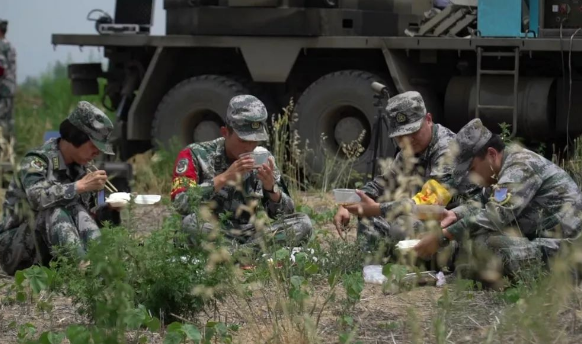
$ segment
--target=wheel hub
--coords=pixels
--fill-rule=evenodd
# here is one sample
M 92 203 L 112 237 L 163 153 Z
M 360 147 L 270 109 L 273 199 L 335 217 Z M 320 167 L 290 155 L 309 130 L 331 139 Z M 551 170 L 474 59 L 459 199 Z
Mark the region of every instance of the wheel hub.
M 340 145 L 343 143 L 349 143 L 358 139 L 364 129 L 363 125 L 359 119 L 354 117 L 347 117 L 339 120 L 335 126 L 334 135 L 336 142 Z

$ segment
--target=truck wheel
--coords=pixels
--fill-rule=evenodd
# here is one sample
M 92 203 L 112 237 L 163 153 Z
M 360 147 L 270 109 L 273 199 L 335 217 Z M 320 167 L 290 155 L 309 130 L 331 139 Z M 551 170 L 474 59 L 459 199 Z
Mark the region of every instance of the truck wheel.
M 154 146 L 158 148 L 160 144 L 167 147 L 176 138 L 181 148 L 193 142 L 202 142 L 212 140 L 220 136 L 220 126 L 224 125 L 224 120 L 229 101 L 235 96 L 248 93 L 248 90 L 235 80 L 226 77 L 215 75 L 204 75 L 191 78 L 183 81 L 174 87 L 165 95 L 157 109 L 152 126 L 152 136 L 155 141 Z
M 365 129 L 361 145 L 364 150 L 355 160 L 352 169 L 361 173 L 367 173 L 373 157 L 372 129 L 378 111 L 374 104 L 374 92 L 371 87 L 372 82 L 376 81 L 389 86 L 381 77 L 364 71 L 349 70 L 332 73 L 324 76 L 308 87 L 299 99 L 295 108 L 299 118 L 295 125 L 302 142 L 309 141 L 309 151 L 306 163 L 310 173 L 322 173 L 326 163 L 326 157 L 339 158 L 345 161 L 350 157 L 341 150 L 341 144 L 355 142 Z M 384 126 L 382 126 L 383 157 L 392 157 L 395 151 L 394 145 L 388 137 Z M 322 134 L 327 138 L 322 141 Z M 390 90 L 391 95 L 396 92 Z

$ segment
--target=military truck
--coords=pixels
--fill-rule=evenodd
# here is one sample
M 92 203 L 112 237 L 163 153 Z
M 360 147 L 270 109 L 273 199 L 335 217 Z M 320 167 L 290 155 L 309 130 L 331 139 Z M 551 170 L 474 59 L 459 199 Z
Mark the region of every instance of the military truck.
M 484 1 L 452 0 L 444 7 L 435 8 L 432 0 L 165 0 L 166 35 L 150 35 L 153 0 L 117 0 L 114 18 L 106 14 L 96 20 L 97 34 L 53 34 L 52 44 L 101 47 L 109 64 L 105 72 L 99 64 L 74 64 L 69 66 L 73 94 L 79 95 L 98 94 L 98 78 L 106 78 L 104 105 L 117 114 L 115 138 L 122 160 L 137 153 L 166 144 L 176 135 L 180 145 L 217 138 L 230 97 L 243 93 L 253 93 L 265 102 L 271 114 L 278 113 L 293 97 L 298 120 L 294 126 L 301 138 L 312 143 L 308 166 L 311 172 L 321 171 L 324 163 L 323 149 L 335 154 L 341 144 L 354 141 L 365 129 L 364 150 L 353 167 L 362 173 L 368 170 L 374 153 L 375 125 L 381 125 L 382 113 L 375 104 L 372 82 L 384 84 L 390 95 L 410 90 L 419 90 L 435 120 L 456 131 L 476 115 L 495 130 L 502 123 L 509 123 L 512 134 L 532 143 L 539 142 L 564 144 L 582 133 L 582 122 L 579 118 L 582 108 L 581 49 L 582 2 L 577 0 Z M 394 152 L 394 143 L 384 137 L 380 144 L 384 155 Z M 322 146 L 318 144 L 323 133 L 328 138 Z

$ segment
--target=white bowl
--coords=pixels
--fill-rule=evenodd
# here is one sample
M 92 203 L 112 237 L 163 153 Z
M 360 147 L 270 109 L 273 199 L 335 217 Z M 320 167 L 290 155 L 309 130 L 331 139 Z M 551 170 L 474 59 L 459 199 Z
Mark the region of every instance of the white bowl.
M 135 204 L 148 205 L 155 204 L 161 200 L 161 195 L 137 195 L 135 199 Z
M 266 150 L 259 150 L 261 151 L 254 150 L 256 151 L 241 154 L 239 157 L 240 158 L 247 156 L 251 156 L 252 157 L 254 161 L 254 166 L 252 167 L 259 167 L 264 164 L 267 163 L 269 156 L 269 152 Z
M 347 205 L 351 204 L 358 203 L 362 200 L 361 199 L 357 194 L 355 189 L 334 189 L 333 191 L 335 200 L 337 204 L 343 205 Z
M 122 200 L 126 201 L 130 201 L 131 197 L 130 193 L 122 192 L 111 193 L 107 198 L 108 200 L 115 201 Z
M 122 201 L 117 200 L 113 201 L 109 200 L 106 200 L 106 204 L 107 202 L 111 207 L 116 208 L 124 208 L 126 205 L 127 207 L 128 202 L 126 201 L 120 200 Z
M 415 239 L 413 240 L 403 240 L 398 242 L 396 246 L 396 248 L 402 251 L 406 251 L 411 249 L 417 245 L 420 241 L 421 240 Z

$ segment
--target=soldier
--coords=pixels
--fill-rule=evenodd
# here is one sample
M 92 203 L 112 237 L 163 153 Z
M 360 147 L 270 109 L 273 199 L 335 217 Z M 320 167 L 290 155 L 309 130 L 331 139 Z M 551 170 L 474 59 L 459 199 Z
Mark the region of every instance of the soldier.
M 184 216 L 183 226 L 192 244 L 196 241 L 194 237 L 201 233 L 208 233 L 215 227 L 212 223 L 200 219 L 197 213 L 198 205 L 191 206 L 197 192 L 202 202 L 213 206 L 213 214 L 221 219 L 225 236 L 234 243 L 255 245 L 262 236 L 251 219 L 253 215 L 258 209 L 253 203 L 262 205 L 269 217 L 276 220 L 273 224 L 267 226 L 264 231 L 276 235 L 276 239 L 294 241 L 298 244 L 308 239 L 312 231 L 311 220 L 304 214 L 294 213 L 294 202 L 282 188 L 281 174 L 275 164 L 274 157 L 269 153 L 268 162 L 256 168 L 252 157 L 239 155 L 254 151 L 260 142 L 269 139 L 266 129 L 267 111 L 263 103 L 252 95 L 240 95 L 231 99 L 226 113 L 226 126 L 221 128 L 222 137 L 208 142 L 191 144 L 180 152 L 175 163 L 171 198 L 177 211 Z M 294 237 L 285 239 L 283 233 L 290 230 Z
M 7 21 L 0 19 L 0 127 L 2 130 L 2 135 L 8 144 L 14 134 L 13 103 L 13 99 L 16 87 L 16 52 L 13 46 L 6 38 L 8 23 Z
M 0 229 L 0 265 L 5 272 L 11 275 L 34 264 L 47 264 L 51 257 L 52 251 L 58 246 L 66 246 L 73 247 L 80 257 L 84 256 L 89 240 L 99 237 L 100 233 L 97 223 L 107 220 L 116 224 L 120 223 L 120 213 L 104 205 L 96 206 L 96 191 L 103 189 L 107 176 L 104 170 L 88 173 L 84 166 L 98 155 L 100 151 L 106 154 L 114 154 L 111 145 L 106 142 L 114 126 L 102 111 L 87 102 L 81 101 L 68 117 L 60 125 L 60 138 L 50 139 L 41 146 L 28 152 L 21 161 L 5 196 L 3 207 L 4 216 Z
M 407 203 L 413 204 L 412 197 L 427 180 L 432 178 L 453 192 L 452 168 L 446 162 L 447 153 L 450 143 L 454 137 L 454 133 L 445 127 L 432 122 L 432 114 L 427 112 L 421 95 L 417 92 L 406 92 L 395 96 L 390 99 L 386 109 L 389 121 L 389 136 L 395 139 L 398 145 L 402 150 L 398 153 L 387 174 L 376 177 L 373 181 L 367 183 L 358 193 L 362 199 L 361 203 L 345 207 L 340 206 L 334 220 L 338 233 L 349 221 L 350 213 L 366 217 L 366 221 L 360 221 L 358 225 L 358 236 L 364 237 L 367 244 L 367 249 L 381 238 L 397 241 L 405 239 L 409 233 L 408 229 L 420 230 L 422 223 L 415 219 L 405 215 L 387 218 L 400 212 L 401 207 Z M 389 193 L 394 196 L 397 180 L 404 176 L 410 184 L 402 183 L 398 186 L 403 192 L 399 201 L 380 203 L 382 197 Z M 463 187 L 469 192 L 475 188 L 468 185 Z M 456 208 L 452 211 L 461 211 L 465 208 Z M 451 202 L 450 207 L 455 205 Z
M 486 203 L 484 207 L 464 217 L 453 218 L 442 233 L 427 235 L 415 248 L 419 255 L 425 257 L 432 255 L 442 246 L 446 246 L 451 239 L 464 246 L 463 239 L 470 240 L 476 253 L 483 251 L 496 254 L 484 260 L 473 259 L 476 264 L 491 264 L 491 258 L 499 257 L 497 268 L 493 275 L 498 276 L 502 273 L 511 276 L 527 263 L 554 256 L 562 243 L 578 237 L 582 229 L 582 197 L 578 187 L 569 175 L 558 166 L 539 155 L 516 144 L 512 144 L 507 147 L 498 135 L 493 135 L 482 123 L 479 119 L 474 119 L 459 131 L 456 137 L 456 142 L 460 148 L 460 153 L 457 159 L 454 176 L 458 179 L 474 178 L 478 184 L 484 187 L 483 193 Z

